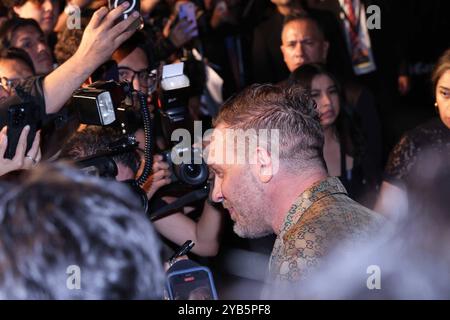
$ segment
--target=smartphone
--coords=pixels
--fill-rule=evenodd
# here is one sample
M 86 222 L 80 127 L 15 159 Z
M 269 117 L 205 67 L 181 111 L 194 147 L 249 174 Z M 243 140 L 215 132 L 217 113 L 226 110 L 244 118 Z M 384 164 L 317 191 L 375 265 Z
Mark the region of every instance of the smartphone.
M 20 136 L 25 126 L 28 125 L 30 126 L 30 130 L 28 134 L 27 141 L 27 145 L 26 152 L 28 152 L 31 148 L 37 132 L 38 128 L 38 123 L 37 108 L 34 104 L 30 103 L 21 103 L 21 104 L 10 106 L 8 110 L 7 131 L 8 144 L 5 156 L 6 158 L 11 159 L 15 156 L 17 145 L 19 141 Z
M 197 266 L 191 268 L 174 271 L 168 274 L 166 283 L 167 287 L 168 296 L 170 300 L 218 300 L 218 298 L 211 271 L 207 267 L 201 266 Z
M 129 1 L 130 5 L 123 13 L 121 17 L 117 19 L 116 24 L 120 22 L 121 21 L 125 20 L 135 11 L 140 12 L 140 0 L 108 0 L 108 6 L 109 10 L 113 10 L 115 8 L 119 6 L 124 2 Z M 142 17 L 138 19 L 137 19 L 135 23 L 134 23 L 128 28 L 131 30 L 142 29 L 143 27 L 143 22 Z
M 180 3 L 178 16 L 180 20 L 187 19 L 185 20 L 189 21 L 195 25 L 195 31 L 193 32 L 193 36 L 198 36 L 198 29 L 196 15 L 196 8 L 193 2 L 187 2 L 181 4 Z

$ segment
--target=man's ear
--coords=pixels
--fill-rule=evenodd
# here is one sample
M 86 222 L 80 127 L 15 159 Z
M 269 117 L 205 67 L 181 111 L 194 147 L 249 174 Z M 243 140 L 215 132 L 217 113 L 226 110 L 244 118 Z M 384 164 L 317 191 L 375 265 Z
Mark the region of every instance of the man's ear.
M 255 151 L 256 172 L 255 173 L 257 177 L 261 183 L 269 183 L 272 178 L 274 174 L 274 169 L 273 162 L 271 156 L 267 150 L 265 148 L 257 147 Z
M 12 9 L 14 13 L 18 16 L 20 16 L 21 8 L 21 6 L 16 5 L 15 7 L 14 5 Z

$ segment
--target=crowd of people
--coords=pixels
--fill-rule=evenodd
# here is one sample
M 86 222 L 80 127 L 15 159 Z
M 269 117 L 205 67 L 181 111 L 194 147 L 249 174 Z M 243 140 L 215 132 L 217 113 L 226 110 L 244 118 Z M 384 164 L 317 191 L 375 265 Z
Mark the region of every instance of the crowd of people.
M 221 299 L 283 299 L 450 298 L 449 257 L 450 215 L 450 44 L 445 9 L 446 1 L 395 3 L 381 0 L 274 0 L 268 1 L 214 0 L 140 0 L 140 9 L 130 11 L 130 2 L 124 2 L 112 9 L 105 0 L 4 0 L 0 7 L 0 299 L 164 299 L 164 262 L 189 239 L 195 243 L 189 257 L 212 269 Z M 163 66 L 182 62 L 189 84 L 183 106 L 183 129 L 192 130 L 195 121 L 201 121 L 203 132 L 212 129 L 202 155 L 209 169 L 207 197 L 179 206 L 156 220 L 151 214 L 179 202 L 189 190 L 177 180 L 176 168 L 165 152 L 173 147 L 167 124 L 160 74 Z M 100 82 L 130 83 L 133 91 L 146 102 L 152 124 L 149 128 L 134 99 L 127 102 L 126 126 L 100 125 L 84 121 L 73 95 Z M 109 156 L 113 164 L 108 176 L 96 177 L 79 168 L 80 161 Z M 410 53 L 423 29 L 443 37 L 428 50 Z M 422 7 L 430 12 L 420 30 L 408 27 L 402 11 L 415 12 Z M 366 269 L 374 265 L 381 269 L 382 289 L 373 290 L 367 285 Z M 75 291 L 68 283 L 68 267 L 77 266 L 81 272 L 80 285 Z M 125 135 L 133 141 L 133 147 L 106 155 Z M 36 123 L 27 123 L 13 140 L 16 123 L 33 118 Z M 33 115 L 16 119 L 11 115 L 17 106 Z M 261 132 L 270 132 L 273 144 L 252 144 L 249 140 L 266 141 Z M 152 174 L 137 188 L 130 189 L 149 167 Z M 243 135 L 244 162 L 233 161 L 242 146 L 239 134 Z M 189 19 L 181 15 L 191 5 L 195 10 Z

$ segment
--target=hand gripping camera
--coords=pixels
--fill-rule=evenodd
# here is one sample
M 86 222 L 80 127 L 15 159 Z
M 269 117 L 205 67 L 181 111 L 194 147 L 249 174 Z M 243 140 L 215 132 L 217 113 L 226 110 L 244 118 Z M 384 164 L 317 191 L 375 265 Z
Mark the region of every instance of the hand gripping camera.
M 173 182 L 172 186 L 176 186 L 178 189 L 187 188 L 190 192 L 182 196 L 176 201 L 156 211 L 151 214 L 151 219 L 156 220 L 166 216 L 175 211 L 192 202 L 206 198 L 209 193 L 209 185 L 208 183 L 209 171 L 207 166 L 203 159 L 201 150 L 192 146 L 190 137 L 186 142 L 181 137 L 180 132 L 193 137 L 193 122 L 189 114 L 188 103 L 191 89 L 189 79 L 184 73 L 184 63 L 178 63 L 164 66 L 158 72 L 160 80 L 156 92 L 158 109 L 161 116 L 161 124 L 163 133 L 167 143 L 172 148 L 163 152 L 163 156 L 165 161 L 170 164 L 172 173 L 171 178 Z

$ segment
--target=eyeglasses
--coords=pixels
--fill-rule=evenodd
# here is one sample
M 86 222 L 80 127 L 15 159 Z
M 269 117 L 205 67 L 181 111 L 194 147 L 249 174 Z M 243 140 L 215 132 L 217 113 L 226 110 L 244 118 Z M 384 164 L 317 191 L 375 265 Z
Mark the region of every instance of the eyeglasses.
M 122 81 L 126 81 L 133 82 L 137 75 L 137 77 L 140 85 L 148 89 L 149 85 L 150 76 L 150 72 L 149 68 L 138 71 L 136 71 L 128 67 L 119 67 L 118 69 L 119 75 L 119 79 Z
M 16 88 L 19 84 L 20 83 L 20 79 L 9 79 L 5 77 L 1 77 L 0 80 L 0 87 L 1 87 L 10 94 L 11 94 L 12 90 Z

